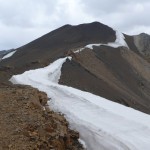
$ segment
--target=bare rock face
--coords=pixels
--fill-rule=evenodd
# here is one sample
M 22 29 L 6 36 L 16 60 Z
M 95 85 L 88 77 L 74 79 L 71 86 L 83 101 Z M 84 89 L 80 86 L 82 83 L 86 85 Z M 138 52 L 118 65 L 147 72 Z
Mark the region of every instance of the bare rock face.
M 140 34 L 135 36 L 134 37 L 134 42 L 139 52 L 143 55 L 149 59 L 150 57 L 150 35 L 143 33 Z
M 79 135 L 77 132 L 73 131 L 68 128 L 68 123 L 63 116 L 52 111 L 46 108 L 47 100 L 47 95 L 44 93 L 32 88 L 28 86 L 2 86 L 1 84 L 0 89 L 0 150 L 81 150 L 83 149 L 81 145 L 78 141 Z

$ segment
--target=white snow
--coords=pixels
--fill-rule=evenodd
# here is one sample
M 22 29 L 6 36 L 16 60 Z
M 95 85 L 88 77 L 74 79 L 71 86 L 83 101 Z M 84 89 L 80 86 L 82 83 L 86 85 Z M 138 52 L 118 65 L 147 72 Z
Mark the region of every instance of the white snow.
M 49 106 L 54 110 L 63 113 L 70 124 L 71 128 L 78 131 L 80 135 L 81 142 L 85 142 L 84 146 L 86 146 L 88 150 L 141 150 L 150 150 L 150 116 L 139 111 L 133 109 L 110 101 L 103 98 L 90 93 L 79 90 L 74 88 L 61 85 L 57 84 L 61 74 L 61 68 L 63 64 L 67 58 L 61 58 L 56 61 L 48 66 L 44 68 L 33 70 L 27 71 L 20 75 L 15 75 L 9 80 L 14 84 L 18 83 L 20 84 L 29 85 L 47 93 L 48 97 L 52 99 L 49 102 Z
M 75 51 L 74 52 L 74 53 L 78 53 L 85 49 L 86 45 L 84 48 L 81 48 Z
M 117 47 L 123 46 L 129 48 L 125 40 L 125 39 L 124 35 L 120 32 L 116 30 L 116 37 L 117 37 L 115 42 L 113 43 L 108 43 L 108 45 L 114 47 L 114 48 Z
M 123 46 L 129 49 L 129 48 L 126 42 L 125 43 L 125 38 L 123 34 L 120 32 L 116 30 L 116 38 L 115 42 L 110 42 L 106 44 L 99 43 L 97 44 L 89 44 L 85 46 L 85 47 L 75 51 L 75 53 L 79 53 L 80 52 L 86 48 L 93 49 L 93 46 L 99 46 L 103 45 L 108 46 L 115 48 L 117 48 Z
M 5 55 L 2 59 L 2 60 L 10 57 L 13 55 L 15 55 L 13 54 L 17 51 L 13 51 Z
M 87 148 L 85 142 L 81 139 L 80 138 L 78 139 L 79 143 L 81 143 L 84 149 L 86 149 Z

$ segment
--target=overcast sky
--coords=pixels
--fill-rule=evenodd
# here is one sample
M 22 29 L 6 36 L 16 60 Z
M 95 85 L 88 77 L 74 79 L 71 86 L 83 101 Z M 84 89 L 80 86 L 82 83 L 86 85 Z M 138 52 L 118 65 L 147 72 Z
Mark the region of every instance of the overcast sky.
M 70 24 L 74 25 L 82 23 L 86 23 L 94 21 L 98 21 L 103 23 L 120 31 L 129 34 L 138 34 L 142 32 L 150 33 L 150 21 L 149 17 L 150 13 L 150 0 L 0 0 L 0 50 L 7 49 L 16 48 L 21 46 L 59 27 L 65 24 Z

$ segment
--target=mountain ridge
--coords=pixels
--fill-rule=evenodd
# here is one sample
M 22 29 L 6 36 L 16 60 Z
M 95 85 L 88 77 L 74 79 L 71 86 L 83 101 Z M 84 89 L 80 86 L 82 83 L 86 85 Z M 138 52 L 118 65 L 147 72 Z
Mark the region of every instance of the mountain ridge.
M 122 34 L 122 38 L 127 44 L 129 48 L 124 46 L 114 47 L 106 43 L 114 43 L 117 38 L 117 34 L 115 30 L 101 23 L 93 22 L 93 23 L 77 25 L 77 26 L 66 25 L 55 30 L 17 49 L 15 54 L 9 58 L 5 59 L 0 62 L 0 70 L 2 75 L 1 79 L 2 81 L 7 80 L 13 75 L 22 73 L 27 70 L 39 68 L 43 67 L 61 57 L 71 56 L 74 63 L 70 64 L 65 63 L 62 68 L 62 75 L 60 79 L 60 83 L 87 91 L 109 99 L 113 101 L 121 103 L 127 106 L 132 107 L 141 111 L 148 113 L 150 113 L 150 94 L 149 96 L 150 88 L 149 84 L 150 80 L 149 72 L 150 74 L 150 65 L 148 61 L 148 57 L 146 56 L 138 50 L 138 46 L 135 42 L 135 37 Z M 69 70 L 75 73 L 73 74 L 69 76 L 67 75 L 71 74 L 67 71 Z M 89 43 L 94 45 L 92 47 L 88 47 Z M 83 75 L 85 79 L 84 84 L 82 81 Z M 91 77 L 93 83 L 89 81 Z M 109 91 L 113 88 L 113 92 Z M 87 76 L 89 79 L 85 80 Z M 75 72 L 76 68 L 78 71 Z M 79 52 L 75 51 L 79 50 Z

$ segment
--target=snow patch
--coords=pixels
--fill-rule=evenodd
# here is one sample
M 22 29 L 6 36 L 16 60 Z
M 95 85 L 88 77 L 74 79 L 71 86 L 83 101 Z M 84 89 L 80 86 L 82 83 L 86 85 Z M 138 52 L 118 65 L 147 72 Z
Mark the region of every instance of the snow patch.
M 80 133 L 80 137 L 85 143 L 87 150 L 95 150 L 99 149 L 106 150 L 149 150 L 150 144 L 150 116 L 148 115 L 117 103 L 107 100 L 106 99 L 87 92 L 82 91 L 74 88 L 57 84 L 61 74 L 61 68 L 63 64 L 67 58 L 62 58 L 55 61 L 55 62 L 44 68 L 33 70 L 27 71 L 20 75 L 15 75 L 9 80 L 13 83 L 17 83 L 31 86 L 37 88 L 41 91 L 46 92 L 51 101 L 49 101 L 49 106 L 55 111 L 63 113 L 70 124 L 70 127 Z
M 87 148 L 85 142 L 81 139 L 80 138 L 78 139 L 79 143 L 81 143 L 84 149 L 86 149 Z
M 123 46 L 128 48 L 129 50 L 129 48 L 126 42 L 125 43 L 125 38 L 123 34 L 121 32 L 117 31 L 116 32 L 116 38 L 115 42 L 110 42 L 106 44 L 101 43 L 95 44 L 89 44 L 85 46 L 85 47 L 75 51 L 75 53 L 79 53 L 80 52 L 86 48 L 93 49 L 93 46 L 102 46 L 100 45 L 109 46 L 115 48 L 117 48 Z
M 10 57 L 13 55 L 14 55 L 14 54 L 16 51 L 17 50 L 13 51 L 5 55 L 2 59 L 2 60 Z

